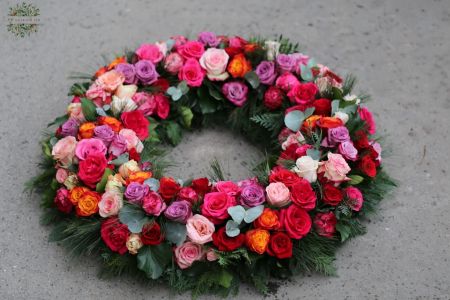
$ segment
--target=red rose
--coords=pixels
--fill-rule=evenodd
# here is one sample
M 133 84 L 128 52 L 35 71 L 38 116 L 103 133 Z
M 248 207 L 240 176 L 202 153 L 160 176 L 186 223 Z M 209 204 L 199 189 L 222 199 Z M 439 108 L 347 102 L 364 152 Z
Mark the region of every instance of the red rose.
M 229 196 L 226 192 L 212 192 L 205 195 L 201 209 L 201 214 L 208 218 L 212 223 L 216 224 L 220 224 L 229 217 L 227 209 L 232 206 L 236 206 L 236 201 L 234 197 Z
M 367 148 L 370 146 L 367 135 L 363 130 L 360 130 L 355 133 L 355 140 L 353 140 L 354 146 L 359 150 Z
M 123 112 L 121 116 L 121 119 L 125 127 L 134 131 L 140 140 L 145 140 L 148 136 L 148 127 L 150 123 L 149 122 L 145 117 L 142 111 L 143 110 L 136 110 L 128 112 Z
M 310 210 L 314 208 L 316 203 L 316 195 L 310 184 L 306 179 L 300 178 L 300 180 L 295 183 L 290 187 L 291 195 L 292 202 L 302 208 L 306 210 Z
M 318 213 L 314 218 L 314 227 L 319 235 L 330 238 L 333 237 L 333 236 L 336 231 L 336 226 L 337 220 L 333 212 L 330 212 L 326 213 Z
M 290 98 L 291 102 L 304 105 L 311 104 L 315 97 L 318 91 L 318 87 L 314 83 L 310 82 L 306 83 L 301 83 L 294 86 L 290 90 L 287 95 Z
M 274 86 L 270 86 L 267 90 L 264 95 L 264 106 L 268 108 L 269 110 L 273 110 L 277 109 L 282 105 L 283 99 L 283 95 L 282 90 Z
M 330 205 L 335 206 L 336 206 L 342 201 L 343 197 L 343 192 L 332 184 L 325 184 L 323 188 L 323 202 Z
M 321 99 L 318 99 L 313 102 L 313 106 L 315 107 L 314 114 L 317 115 L 326 116 L 330 116 L 331 114 L 331 102 L 329 99 L 323 98 L 319 98 Z
M 292 205 L 285 209 L 280 210 L 280 219 L 282 224 L 283 224 L 286 231 L 289 236 L 294 239 L 300 239 L 307 235 L 311 229 L 312 223 L 311 219 L 309 215 L 305 210 L 301 208 L 296 205 Z
M 100 153 L 94 153 L 88 155 L 86 159 L 79 162 L 78 176 L 87 186 L 94 189 L 96 185 L 101 179 L 107 166 L 107 161 L 104 155 Z
M 182 188 L 181 188 L 178 194 L 178 200 L 185 200 L 191 203 L 192 204 L 196 203 L 198 200 L 198 193 L 191 187 L 184 187 Z
M 141 158 L 140 159 L 140 154 L 137 152 L 135 148 L 131 148 L 129 151 L 129 159 L 131 160 L 135 160 L 136 162 L 140 162 Z
M 161 228 L 159 224 L 156 222 L 151 222 L 153 223 L 148 223 L 142 227 L 141 239 L 144 245 L 157 245 L 161 243 L 163 241 L 164 237 L 161 232 Z
M 153 86 L 154 87 L 159 89 L 159 91 L 164 92 L 166 92 L 170 85 L 169 81 L 167 79 L 163 78 L 160 78 L 157 80 L 152 84 Z
M 208 192 L 210 191 L 210 184 L 208 178 L 204 177 L 202 178 L 198 178 L 193 180 L 192 183 L 192 187 L 198 194 L 203 195 Z
M 285 150 L 280 153 L 280 159 L 288 160 L 292 160 L 294 161 L 299 157 L 297 154 L 297 150 L 299 147 L 299 145 L 297 144 L 290 144 Z
M 269 176 L 269 181 L 270 183 L 275 182 L 280 182 L 284 183 L 287 187 L 290 187 L 295 183 L 301 180 L 301 179 L 297 174 L 279 166 L 273 168 L 270 175 Z
M 267 249 L 268 254 L 272 256 L 274 256 L 280 259 L 283 259 L 292 257 L 292 252 L 293 244 L 291 239 L 286 233 L 282 232 L 277 232 L 273 234 L 272 234 L 270 238 L 269 245 Z
M 54 199 L 54 202 L 58 209 L 63 212 L 67 214 L 71 212 L 73 205 L 68 196 L 69 196 L 69 192 L 67 189 L 63 188 L 59 188 L 56 193 L 56 195 Z
M 113 251 L 118 253 L 122 255 L 126 253 L 127 249 L 126 242 L 130 233 L 128 229 L 127 225 L 121 223 L 117 217 L 112 217 L 114 218 L 109 218 L 102 222 L 101 227 L 101 236 L 106 245 Z
M 157 113 L 158 117 L 162 119 L 166 119 L 168 117 L 170 110 L 170 103 L 167 97 L 162 94 L 158 94 L 154 96 L 157 104 Z
M 366 175 L 373 178 L 374 177 L 376 176 L 377 172 L 376 168 L 377 166 L 370 156 L 371 155 L 365 155 L 361 160 L 358 165 L 359 169 Z
M 230 237 L 226 235 L 226 231 L 225 227 L 221 227 L 221 228 L 214 232 L 212 236 L 213 242 L 213 243 L 217 248 L 220 251 L 233 251 L 240 247 L 244 244 L 245 240 L 245 235 L 243 234 L 239 234 L 238 236 L 234 237 Z
M 297 104 L 299 105 L 295 105 L 290 107 L 285 110 L 285 115 L 289 113 L 290 112 L 297 110 L 302 111 L 302 112 L 306 110 L 308 108 L 313 106 L 310 104 Z
M 181 188 L 181 187 L 178 182 L 176 182 L 173 178 L 169 177 L 161 177 L 160 182 L 159 193 L 166 202 L 174 197 L 178 193 Z

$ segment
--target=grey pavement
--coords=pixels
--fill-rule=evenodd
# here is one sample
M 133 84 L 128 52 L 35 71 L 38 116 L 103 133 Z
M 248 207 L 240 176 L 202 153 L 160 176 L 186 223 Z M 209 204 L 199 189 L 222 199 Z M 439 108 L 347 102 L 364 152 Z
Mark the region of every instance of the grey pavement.
M 392 154 L 384 160 L 389 173 L 401 182 L 395 194 L 382 203 L 379 214 L 372 218 L 366 235 L 353 240 L 340 249 L 337 260 L 338 277 L 311 276 L 297 277 L 281 284 L 278 293 L 267 299 L 450 299 L 450 166 L 449 162 L 450 134 L 450 0 L 297 1 L 290 0 L 276 1 L 211 1 L 118 1 L 52 1 L 34 0 L 34 4 L 40 8 L 42 25 L 36 34 L 20 39 L 6 31 L 6 11 L 16 1 L 1 1 L 0 6 L 0 79 L 0 173 L 0 299 L 189 299 L 190 295 L 172 296 L 164 286 L 148 288 L 125 278 L 101 280 L 96 277 L 97 265 L 92 259 L 69 261 L 66 250 L 47 242 L 49 228 L 40 225 L 38 199 L 22 193 L 23 183 L 37 172 L 40 133 L 49 121 L 63 112 L 69 100 L 66 95 L 72 81 L 67 78 L 71 71 L 93 72 L 102 62 L 102 54 L 113 54 L 125 48 L 166 38 L 177 33 L 194 35 L 203 29 L 228 34 L 273 36 L 282 33 L 301 43 L 303 51 L 342 74 L 351 72 L 359 78 L 358 88 L 371 94 L 374 100 L 369 103 L 376 116 L 380 130 L 386 135 Z M 183 178 L 206 171 L 209 161 L 217 156 L 233 178 L 244 178 L 248 173 L 248 163 L 259 157 L 258 151 L 237 136 L 212 130 L 205 130 L 188 136 L 170 155 L 180 164 L 170 173 Z M 242 286 L 238 299 L 257 299 L 262 297 L 247 286 Z

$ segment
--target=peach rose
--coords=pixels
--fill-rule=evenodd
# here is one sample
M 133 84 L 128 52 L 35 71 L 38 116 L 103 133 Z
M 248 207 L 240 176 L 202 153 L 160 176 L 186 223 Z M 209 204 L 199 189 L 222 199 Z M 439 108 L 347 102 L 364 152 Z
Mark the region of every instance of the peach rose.
M 214 224 L 202 215 L 196 214 L 188 219 L 186 224 L 187 232 L 187 236 L 195 243 L 200 244 L 204 244 L 208 242 L 212 241 L 212 235 L 215 230 Z
M 63 167 L 67 167 L 71 165 L 73 161 L 73 159 L 75 155 L 75 151 L 77 143 L 77 140 L 72 136 L 68 136 L 61 139 L 53 146 L 52 153 L 53 158 L 59 162 Z
M 122 85 L 125 79 L 124 75 L 122 73 L 115 70 L 111 70 L 103 74 L 99 77 L 96 79 L 95 83 L 100 87 L 107 92 L 113 92 L 121 85 Z
M 198 244 L 191 242 L 185 242 L 185 243 L 178 247 L 176 247 L 174 252 L 176 261 L 178 265 L 181 269 L 185 269 L 189 267 L 196 261 L 202 260 L 204 257 L 205 253 L 202 246 Z
M 69 199 L 72 203 L 73 205 L 77 205 L 78 202 L 84 194 L 85 192 L 89 191 L 89 189 L 85 187 L 80 186 L 76 186 L 69 191 Z
M 136 255 L 137 254 L 139 249 L 143 247 L 143 243 L 141 239 L 139 234 L 133 233 L 129 235 L 126 242 L 126 246 L 130 254 Z
M 269 184 L 266 188 L 267 198 L 267 202 L 271 205 L 277 207 L 281 207 L 286 205 L 290 203 L 290 192 L 289 190 L 284 183 L 280 182 L 274 182 Z
M 99 212 L 100 216 L 105 218 L 110 216 L 117 215 L 119 211 L 123 206 L 123 200 L 122 195 L 121 193 L 117 193 L 113 191 L 106 191 L 102 196 L 100 201 L 98 205 L 99 207 Z
M 319 173 L 325 172 L 324 177 L 332 181 L 339 182 L 350 180 L 346 175 L 351 170 L 346 161 L 341 154 L 336 154 L 329 152 L 327 156 L 328 160 L 320 163 Z

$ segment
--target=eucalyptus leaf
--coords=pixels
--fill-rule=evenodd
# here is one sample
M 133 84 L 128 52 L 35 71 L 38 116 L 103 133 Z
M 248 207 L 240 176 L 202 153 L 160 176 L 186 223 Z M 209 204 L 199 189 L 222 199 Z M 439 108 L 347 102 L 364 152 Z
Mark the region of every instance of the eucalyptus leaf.
M 96 110 L 97 115 L 102 116 L 107 116 L 107 115 L 103 108 L 97 107 Z
M 339 99 L 336 99 L 331 102 L 331 115 L 333 116 L 339 109 L 340 101 Z
M 320 151 L 316 149 L 309 149 L 306 151 L 307 155 L 308 157 L 309 155 L 312 159 L 316 160 L 319 160 L 320 158 Z
M 139 233 L 142 231 L 142 227 L 147 223 L 151 222 L 152 219 L 146 215 L 146 213 L 140 207 L 131 204 L 127 204 L 120 210 L 119 214 L 119 218 L 120 222 L 127 225 L 130 232 L 135 233 Z
M 52 137 L 49 141 L 50 145 L 53 147 L 58 141 L 59 140 L 55 137 Z
M 156 279 L 160 277 L 163 273 L 167 265 L 171 262 L 172 258 L 172 251 L 171 246 L 165 243 L 153 246 L 145 246 L 139 250 L 137 257 L 137 267 L 141 270 L 145 272 L 148 277 L 152 279 Z
M 260 81 L 258 75 L 253 71 L 248 71 L 244 76 L 244 77 L 251 86 L 252 88 L 256 89 L 260 85 Z
M 228 220 L 226 224 L 226 235 L 230 237 L 235 237 L 239 235 L 240 233 L 240 231 L 239 224 L 232 220 Z
M 257 219 L 262 213 L 264 209 L 264 205 L 258 205 L 247 210 L 245 214 L 244 220 L 246 223 L 250 223 Z
M 152 191 L 157 192 L 159 190 L 160 184 L 159 180 L 158 180 L 154 178 L 149 178 L 144 181 L 144 184 L 148 185 Z
M 306 119 L 311 116 L 314 112 L 315 111 L 315 107 L 311 107 L 307 108 L 304 112 L 304 119 Z
M 230 216 L 232 217 L 233 221 L 237 223 L 237 224 L 241 224 L 242 220 L 243 221 L 246 214 L 245 208 L 243 206 L 239 205 L 231 207 L 230 206 L 227 210 Z
M 110 162 L 112 164 L 119 166 L 129 161 L 129 155 L 127 152 L 120 155 L 120 156 Z
M 189 92 L 189 88 L 186 81 L 185 82 L 184 80 L 180 82 L 177 87 L 181 91 L 183 95 L 187 94 Z
M 179 88 L 175 87 L 169 87 L 167 90 L 167 94 L 170 95 L 173 101 L 177 101 L 181 98 L 183 94 L 181 90 Z
M 286 126 L 287 127 L 291 130 L 295 132 L 297 132 L 300 128 L 305 118 L 305 116 L 303 112 L 298 110 L 294 110 L 285 115 L 284 121 Z
M 310 67 L 303 65 L 300 66 L 301 72 L 301 76 L 303 80 L 309 82 L 313 80 L 313 75 Z
M 179 246 L 186 240 L 187 232 L 186 225 L 184 224 L 173 222 L 166 222 L 164 235 L 167 241 L 168 241 Z

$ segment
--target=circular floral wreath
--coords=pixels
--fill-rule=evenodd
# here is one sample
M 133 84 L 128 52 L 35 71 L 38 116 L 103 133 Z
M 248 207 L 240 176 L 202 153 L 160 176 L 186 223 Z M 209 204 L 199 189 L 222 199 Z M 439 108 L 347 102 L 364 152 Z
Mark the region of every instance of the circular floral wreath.
M 336 248 L 348 239 L 365 232 L 361 217 L 371 212 L 394 184 L 382 170 L 381 147 L 375 136 L 376 127 L 371 113 L 363 104 L 367 97 L 351 94 L 355 79 L 349 75 L 345 80 L 329 69 L 297 51 L 298 46 L 281 37 L 273 41 L 257 38 L 246 40 L 240 37 L 217 36 L 210 32 L 201 32 L 195 41 L 178 35 L 164 42 L 142 45 L 134 52 L 126 52 L 98 70 L 94 76 L 78 76 L 84 82 L 72 84 L 69 95 L 73 97 L 66 113 L 50 124 L 58 127 L 42 143 L 43 154 L 42 173 L 30 181 L 29 188 L 42 193 L 43 223 L 55 225 L 49 240 L 59 242 L 76 255 L 98 255 L 102 262 L 102 275 L 118 275 L 125 273 L 166 282 L 178 292 L 192 290 L 195 296 L 206 292 L 226 295 L 237 290 L 240 281 L 250 282 L 263 293 L 267 293 L 269 278 L 284 278 L 298 273 L 316 271 L 329 275 L 335 272 L 333 262 Z M 254 168 L 255 176 L 241 181 L 225 180 L 218 162 L 213 163 L 213 176 L 183 181 L 162 175 L 167 162 L 163 159 L 160 143 L 179 144 L 184 129 L 189 130 L 213 124 L 225 124 L 267 152 L 266 159 Z

